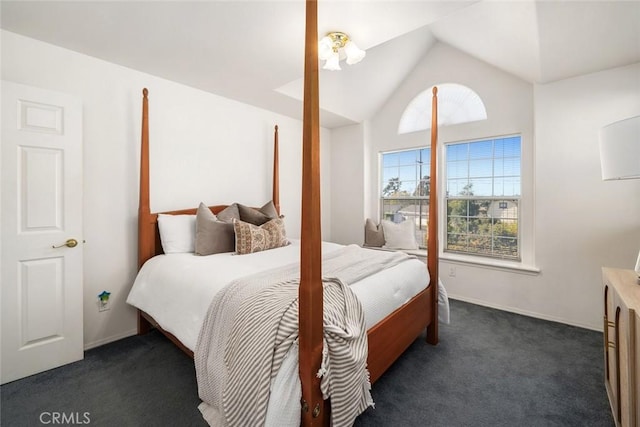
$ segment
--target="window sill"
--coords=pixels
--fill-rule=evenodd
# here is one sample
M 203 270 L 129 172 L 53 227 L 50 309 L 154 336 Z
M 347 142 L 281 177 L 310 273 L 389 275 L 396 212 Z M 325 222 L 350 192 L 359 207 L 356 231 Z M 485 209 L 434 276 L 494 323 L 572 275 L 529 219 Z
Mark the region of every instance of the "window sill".
M 541 271 L 539 268 L 526 265 L 520 262 L 499 260 L 495 259 L 480 259 L 477 257 L 468 256 L 456 254 L 441 254 L 439 259 L 442 261 L 450 262 L 458 264 L 470 265 L 498 270 L 518 273 L 532 275 L 538 275 Z
M 457 254 L 451 254 L 448 253 L 440 255 L 439 260 L 442 261 L 465 265 L 469 265 L 473 266 L 523 274 L 533 275 L 537 275 L 542 271 L 538 268 L 518 262 L 468 256 Z M 386 248 L 362 246 L 369 249 L 388 251 L 400 251 L 421 258 L 427 258 L 427 249 L 410 250 L 388 249 Z

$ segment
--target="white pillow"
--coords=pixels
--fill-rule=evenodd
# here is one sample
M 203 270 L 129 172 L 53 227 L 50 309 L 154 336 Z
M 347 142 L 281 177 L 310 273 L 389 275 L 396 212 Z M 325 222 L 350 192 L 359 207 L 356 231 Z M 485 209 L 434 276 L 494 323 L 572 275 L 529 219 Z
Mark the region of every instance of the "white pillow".
M 383 229 L 385 243 L 383 248 L 392 249 L 418 249 L 418 245 L 415 238 L 415 225 L 413 221 L 407 220 L 400 223 L 396 223 L 386 220 L 381 220 L 382 229 Z
M 195 252 L 195 229 L 196 215 L 178 215 L 158 214 L 158 225 L 162 247 L 165 254 Z

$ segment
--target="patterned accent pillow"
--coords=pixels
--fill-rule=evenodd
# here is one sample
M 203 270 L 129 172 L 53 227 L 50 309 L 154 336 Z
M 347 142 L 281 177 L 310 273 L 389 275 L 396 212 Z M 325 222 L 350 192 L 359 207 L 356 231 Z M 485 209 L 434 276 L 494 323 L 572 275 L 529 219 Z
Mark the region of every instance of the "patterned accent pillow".
M 260 226 L 258 226 L 238 220 L 233 221 L 235 233 L 236 254 L 247 254 L 290 245 L 286 237 L 284 222 L 281 218 L 276 218 L 271 220 Z

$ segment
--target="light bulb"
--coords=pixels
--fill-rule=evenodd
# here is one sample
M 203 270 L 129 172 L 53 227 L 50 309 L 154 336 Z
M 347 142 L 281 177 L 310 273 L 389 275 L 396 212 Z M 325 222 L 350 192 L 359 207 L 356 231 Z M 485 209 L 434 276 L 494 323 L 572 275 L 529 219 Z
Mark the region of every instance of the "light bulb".
M 351 41 L 348 41 L 344 48 L 345 53 L 347 57 L 346 62 L 347 64 L 351 65 L 355 64 L 359 62 L 366 56 L 366 51 L 359 49 L 355 43 Z
M 339 64 L 339 56 L 338 52 L 333 52 L 331 56 L 327 59 L 325 64 L 323 68 L 324 69 L 332 71 L 336 71 L 341 70 L 341 68 Z
M 328 60 L 333 53 L 333 47 L 332 49 L 333 44 L 329 36 L 324 36 L 319 42 L 318 51 L 318 55 L 320 60 Z

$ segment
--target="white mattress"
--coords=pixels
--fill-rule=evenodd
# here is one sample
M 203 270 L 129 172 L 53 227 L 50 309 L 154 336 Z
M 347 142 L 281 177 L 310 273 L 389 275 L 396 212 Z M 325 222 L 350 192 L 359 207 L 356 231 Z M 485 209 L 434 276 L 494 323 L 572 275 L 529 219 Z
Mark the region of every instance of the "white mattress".
M 160 255 L 148 260 L 141 269 L 127 298 L 127 302 L 152 316 L 163 329 L 173 334 L 187 347 L 193 351 L 208 308 L 214 296 L 225 284 L 244 276 L 293 263 L 299 262 L 299 241 L 291 240 L 292 244 L 286 247 L 245 255 L 226 253 L 207 256 L 198 256 L 191 253 Z M 417 259 L 412 259 L 359 281 L 350 286 L 363 305 L 367 329 L 372 326 L 409 300 L 428 285 L 429 275 L 425 264 Z M 327 253 L 340 248 L 338 244 L 323 242 L 323 252 Z

